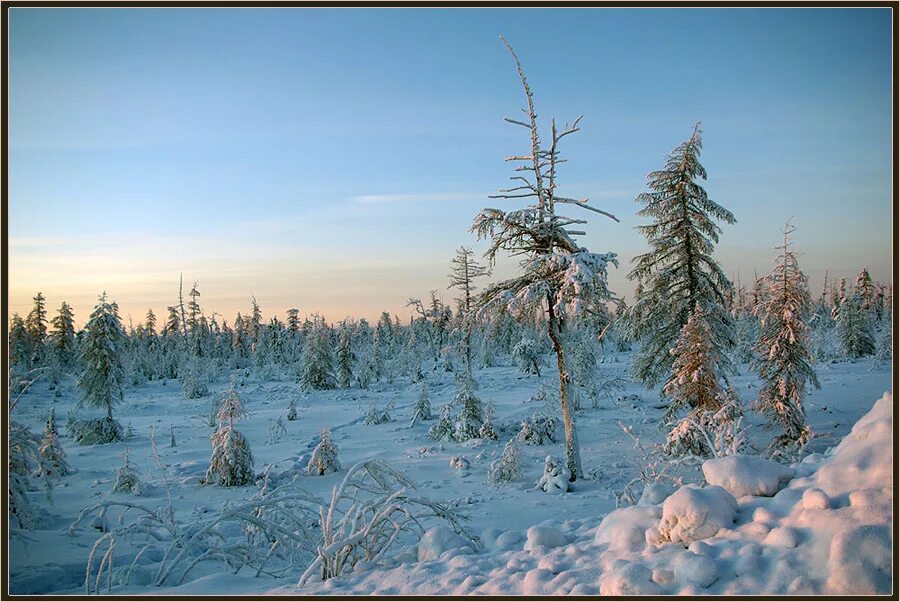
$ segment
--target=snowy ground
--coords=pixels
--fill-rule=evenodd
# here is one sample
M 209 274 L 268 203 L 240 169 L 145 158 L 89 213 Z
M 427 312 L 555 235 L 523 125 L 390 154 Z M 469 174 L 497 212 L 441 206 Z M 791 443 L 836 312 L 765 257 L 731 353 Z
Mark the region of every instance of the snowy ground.
M 296 589 L 297 574 L 285 579 L 226 573 L 215 561 L 197 565 L 179 587 L 152 588 L 159 594 L 337 594 L 501 594 L 824 593 L 841 590 L 840 582 L 826 578 L 840 563 L 836 556 L 854 556 L 853 540 L 835 553 L 836 532 L 859 521 L 890 525 L 891 481 L 861 467 L 796 479 L 777 497 L 738 499 L 735 525 L 686 551 L 683 544 L 610 546 L 596 534 L 602 518 L 616 508 L 614 493 L 636 476 L 637 453 L 616 422 L 632 425 L 645 443 L 660 442 L 658 395 L 628 381 L 618 400 L 604 399 L 605 409 L 586 409 L 576 416 L 584 466 L 590 478 L 577 481 L 574 492 L 552 496 L 533 489 L 547 454 L 563 455 L 562 443 L 539 446 L 519 445 L 525 477 L 518 483 L 496 487 L 487 484 L 487 465 L 500 454 L 505 440 L 470 445 L 438 444 L 427 437 L 428 422 L 406 428 L 419 387 L 404 381 L 360 390 L 301 393 L 295 383 L 251 380 L 238 391 L 251 416 L 237 427 L 250 439 L 258 470 L 273 462 L 278 470 L 290 469 L 310 448 L 323 424 L 331 428 L 344 468 L 366 458 L 381 457 L 417 483 L 421 494 L 436 500 L 457 501 L 470 519 L 466 527 L 486 544 L 482 554 L 447 552 L 436 560 L 369 570 Z M 148 434 L 152 426 L 180 519 L 186 520 L 218 510 L 224 502 L 249 498 L 258 487 L 223 488 L 200 485 L 210 457 L 208 416 L 211 399 L 185 400 L 176 381 L 129 390 L 116 418 L 136 431 L 125 443 L 79 448 L 68 436 L 61 439 L 75 472 L 56 483 L 51 506 L 38 488 L 30 496 L 45 512 L 38 530 L 13 533 L 10 551 L 11 593 L 83 594 L 85 561 L 98 533 L 88 526 L 70 536 L 66 529 L 82 508 L 101 499 L 134 497 L 110 492 L 114 472 L 127 445 L 134 465 L 151 487 L 138 501 L 152 507 L 165 504 L 163 476 L 152 459 Z M 821 453 L 834 446 L 891 386 L 890 366 L 866 360 L 816 366 L 823 389 L 810 393 L 806 408 L 816 436 L 809 451 Z M 553 371 L 538 377 L 523 375 L 514 367 L 477 370 L 478 398 L 495 403 L 497 424 L 515 423 L 541 409 L 558 416 L 557 401 L 531 401 L 542 382 L 547 392 L 555 389 Z M 75 393 L 70 380 L 59 399 L 41 382 L 18 404 L 17 417 L 38 432 L 54 403 L 61 430 Z M 882 444 L 871 463 L 891 467 L 891 401 L 876 407 L 882 429 L 867 445 Z M 452 374 L 435 372 L 428 374 L 433 413 L 454 395 Z M 285 414 L 291 397 L 297 398 L 299 420 L 285 423 L 288 433 L 279 443 L 267 444 L 269 422 Z M 611 354 L 597 367 L 600 379 L 627 378 L 631 354 Z M 797 495 L 814 486 L 824 490 L 831 515 L 816 518 Z M 366 426 L 361 419 L 373 402 L 381 407 L 394 400 L 393 422 Z M 840 536 L 861 539 L 870 565 L 881 563 L 880 532 Z M 305 489 L 325 498 L 342 474 L 303 478 Z M 632 510 L 635 530 L 659 523 L 662 506 Z M 734 380 L 746 404 L 751 400 L 759 383 L 744 368 Z M 469 473 L 460 477 L 447 463 L 453 455 L 464 455 L 472 463 Z M 798 472 L 798 477 L 836 459 L 814 456 Z M 113 593 L 149 593 L 146 586 L 113 586 Z M 115 567 L 131 561 L 125 542 L 116 552 Z M 845 580 L 846 589 L 872 582 L 851 573 Z M 754 438 L 763 448 L 768 433 L 754 427 Z M 813 536 L 811 526 L 818 521 L 831 525 Z M 174 428 L 176 447 L 169 447 L 169 428 Z M 530 530 L 536 524 L 561 532 Z M 212 387 L 216 399 L 225 382 Z M 556 537 L 564 544 L 544 547 Z

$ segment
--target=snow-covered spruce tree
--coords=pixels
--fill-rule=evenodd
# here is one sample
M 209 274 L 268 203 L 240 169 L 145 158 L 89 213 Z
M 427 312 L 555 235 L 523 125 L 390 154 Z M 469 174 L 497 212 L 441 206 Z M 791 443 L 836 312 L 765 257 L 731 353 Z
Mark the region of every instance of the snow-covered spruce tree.
M 506 118 L 509 122 L 528 129 L 531 147 L 524 155 L 508 157 L 509 161 L 523 162 L 511 179 L 517 185 L 501 191 L 499 198 L 523 198 L 532 201 L 526 208 L 507 212 L 496 209 L 483 209 L 474 219 L 472 229 L 481 238 L 491 239 L 485 257 L 494 265 L 497 253 L 502 250 L 522 258 L 520 275 L 490 286 L 479 296 L 477 304 L 481 311 L 502 305 L 518 316 L 539 306 L 546 315 L 546 327 L 556 355 L 559 379 L 561 412 L 566 436 L 566 461 L 572 480 L 583 475 L 574 416 L 570 404 L 570 380 L 564 347 L 567 320 L 591 312 L 612 298 L 607 286 L 607 268 L 609 263 L 618 264 L 614 253 L 596 254 L 577 244 L 572 238 L 585 232 L 566 229 L 586 221 L 560 215 L 557 211 L 558 204 L 569 204 L 596 212 L 618 221 L 610 214 L 587 204 L 587 200 L 564 197 L 558 194 L 557 169 L 561 160 L 558 147 L 563 138 L 578 131 L 579 117 L 572 125 L 557 129 L 555 120 L 551 120 L 549 147 L 542 146 L 532 92 L 514 49 L 503 39 L 513 59 L 525 93 L 527 122 Z
M 26 427 L 14 419 L 10 418 L 8 436 L 9 451 L 8 460 L 8 508 L 11 527 L 15 520 L 15 526 L 22 529 L 29 529 L 35 526 L 36 516 L 27 494 L 30 486 L 29 476 L 40 466 L 40 457 L 38 447 L 39 438 Z
M 207 362 L 198 356 L 193 356 L 186 362 L 187 366 L 182 369 L 182 393 L 186 399 L 197 399 L 209 395 L 208 379 L 207 374 Z
M 839 339 L 847 356 L 851 358 L 858 358 L 876 353 L 873 325 L 870 312 L 863 309 L 861 299 L 855 294 L 848 297 L 843 298 L 837 311 L 836 326 Z
M 460 388 L 452 404 L 460 407 L 460 411 L 454 424 L 453 437 L 457 442 L 463 442 L 480 437 L 480 431 L 484 421 L 484 413 L 481 402 L 474 394 L 471 387 L 471 382 L 464 378 L 459 381 Z
M 452 403 L 442 405 L 437 422 L 429 428 L 428 436 L 437 441 L 454 441 L 454 423 L 451 417 L 452 409 Z
M 540 360 L 537 347 L 537 343 L 531 337 L 523 337 L 515 346 L 512 351 L 512 356 L 520 370 L 526 374 L 534 374 L 540 377 Z
M 423 381 L 421 385 L 420 392 L 415 403 L 413 412 L 410 423 L 410 427 L 421 421 L 430 421 L 432 418 L 431 406 L 428 393 L 427 383 Z
M 477 287 L 474 282 L 475 279 L 489 274 L 489 270 L 474 259 L 474 251 L 463 246 L 457 249 L 456 256 L 451 260 L 450 283 L 449 288 L 457 288 L 462 295 L 456 299 L 459 310 L 458 314 L 464 334 L 462 339 L 466 373 L 469 379 L 472 380 L 472 336 L 474 324 L 474 300 L 473 295 Z
M 104 419 L 87 421 L 77 430 L 76 439 L 81 444 L 107 443 L 123 439 L 121 425 L 113 419 L 113 407 L 123 399 L 123 387 L 125 376 L 122 360 L 126 339 L 118 314 L 118 307 L 116 303 L 107 301 L 105 291 L 100 297 L 85 327 L 81 345 L 80 360 L 84 368 L 77 382 L 79 393 L 79 405 L 88 405 L 104 409 L 107 415 Z
M 9 362 L 16 367 L 18 372 L 24 373 L 32 369 L 32 355 L 31 346 L 25 326 L 24 320 L 17 314 L 13 314 L 10 319 L 8 335 L 9 349 Z
M 244 486 L 254 481 L 253 458 L 249 443 L 245 436 L 234 428 L 234 423 L 246 415 L 235 387 L 235 379 L 232 378 L 229 388 L 224 394 L 219 406 L 217 414 L 218 428 L 211 437 L 212 449 L 210 464 L 204 479 L 205 484 L 215 484 L 223 486 Z
M 45 358 L 44 348 L 47 337 L 47 314 L 44 296 L 39 291 L 33 299 L 34 304 L 33 308 L 26 317 L 25 326 L 29 338 L 31 342 L 33 356 L 32 357 L 33 365 L 43 365 Z
M 115 493 L 127 493 L 139 496 L 143 493 L 144 487 L 139 476 L 139 472 L 130 464 L 129 451 L 126 446 L 123 455 L 123 465 L 115 470 L 115 474 L 114 483 L 111 491 Z
M 319 436 L 319 441 L 312 453 L 307 465 L 307 473 L 314 476 L 321 476 L 331 472 L 339 472 L 341 467 L 338 457 L 338 449 L 332 440 L 330 432 L 327 427 L 323 427 Z
M 861 302 L 862 308 L 868 311 L 874 311 L 877 300 L 877 289 L 868 271 L 868 267 L 863 267 L 857 276 L 854 290 L 854 294 L 858 296 Z
M 671 424 L 682 409 L 687 409 L 691 414 L 703 411 L 717 411 L 721 406 L 723 391 L 721 383 L 721 357 L 716 351 L 713 334 L 702 305 L 697 303 L 689 320 L 681 330 L 675 346 L 670 352 L 674 359 L 670 378 L 664 385 L 662 393 L 671 400 L 662 419 L 664 423 Z
M 305 343 L 301 358 L 301 372 L 299 381 L 305 388 L 317 390 L 333 389 L 337 386 L 334 374 L 330 340 L 330 330 L 322 317 L 314 316 L 312 325 L 308 334 L 305 339 Z
M 478 436 L 483 439 L 494 441 L 499 440 L 499 434 L 494 426 L 493 421 L 495 410 L 493 402 L 489 401 L 485 407 L 484 412 L 484 420 L 479 430 Z
M 345 319 L 340 326 L 338 334 L 338 343 L 336 351 L 337 371 L 337 386 L 340 388 L 350 388 L 353 378 L 352 365 L 354 358 L 354 354 L 352 350 L 352 331 L 349 319 Z
M 298 412 L 297 414 L 296 399 L 293 395 L 290 399 L 289 404 L 288 411 L 286 416 L 288 421 L 293 421 L 297 420 Z
M 536 484 L 536 488 L 548 493 L 561 493 L 569 491 L 571 479 L 568 468 L 558 459 L 549 454 L 545 459 L 544 471 L 541 477 Z
M 767 286 L 763 303 L 755 310 L 761 321 L 761 327 L 755 347 L 755 367 L 764 383 L 751 407 L 768 420 L 768 428 L 780 431 L 769 448 L 773 452 L 803 449 L 810 435 L 803 403 L 804 394 L 808 383 L 819 389 L 819 383 L 811 364 L 812 360 L 809 350 L 809 334 L 807 324 L 811 313 L 812 303 L 806 277 L 800 269 L 795 252 L 790 247 L 790 234 L 795 230 L 788 221 L 783 230 L 784 240 L 772 271 L 767 278 Z
M 62 370 L 68 370 L 72 365 L 74 360 L 75 350 L 75 339 L 74 316 L 72 308 L 64 301 L 61 305 L 56 316 L 50 321 L 54 329 L 50 335 L 53 357 Z
M 55 418 L 55 410 L 51 407 L 51 412 L 48 418 L 44 432 L 43 438 L 39 447 L 40 464 L 40 468 L 44 476 L 49 477 L 64 476 L 70 474 L 71 470 L 66 460 L 66 455 L 59 441 L 59 435 Z
M 500 484 L 517 481 L 522 477 L 519 455 L 519 451 L 514 438 L 507 442 L 500 458 L 491 463 L 488 472 L 488 482 L 495 484 Z
M 652 223 L 637 227 L 650 244 L 650 251 L 633 259 L 635 267 L 627 276 L 644 284 L 642 296 L 632 309 L 633 333 L 642 346 L 634 357 L 633 376 L 648 386 L 652 386 L 672 372 L 673 358 L 669 350 L 690 318 L 697 304 L 701 304 L 710 332 L 713 352 L 724 370 L 732 369 L 724 352 L 734 344 L 734 327 L 726 306 L 726 293 L 732 285 L 712 255 L 714 243 L 718 243 L 721 230 L 714 219 L 733 225 L 735 219 L 731 212 L 709 198 L 706 191 L 695 181 L 708 175 L 699 160 L 702 143 L 699 122 L 689 139 L 674 149 L 662 170 L 651 172 L 647 178 L 651 192 L 639 194 L 636 201 L 644 206 L 637 215 L 654 219 Z

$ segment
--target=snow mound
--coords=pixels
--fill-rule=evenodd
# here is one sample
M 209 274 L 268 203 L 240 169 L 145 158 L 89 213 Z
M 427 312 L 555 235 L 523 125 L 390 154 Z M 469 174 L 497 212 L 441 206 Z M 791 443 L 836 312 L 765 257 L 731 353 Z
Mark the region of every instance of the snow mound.
M 444 526 L 438 526 L 430 529 L 424 533 L 420 539 L 418 546 L 418 561 L 434 560 L 439 558 L 445 553 L 452 550 L 457 550 L 471 552 L 471 547 L 467 541 L 448 527 Z
M 678 556 L 674 564 L 674 572 L 676 579 L 682 582 L 696 585 L 703 588 L 710 586 L 718 577 L 718 572 L 719 568 L 715 560 L 689 551 Z
M 849 527 L 841 531 L 833 538 L 830 548 L 829 566 L 830 574 L 826 586 L 827 590 L 838 594 L 851 593 L 858 595 L 872 595 L 889 592 L 891 588 L 891 559 L 892 541 L 890 528 L 886 525 L 867 525 Z
M 696 540 L 712 537 L 723 527 L 731 527 L 734 521 L 737 509 L 737 503 L 734 497 L 722 487 L 716 486 L 701 488 L 694 485 L 685 485 L 665 500 L 662 507 L 662 516 L 658 528 L 660 538 L 665 541 L 689 543 Z
M 599 584 L 601 596 L 624 596 L 647 595 L 661 595 L 663 591 L 661 587 L 652 581 L 652 573 L 648 567 L 640 563 L 626 562 L 601 575 Z
M 814 476 L 817 486 L 830 496 L 834 497 L 847 494 L 854 490 L 869 488 L 891 488 L 893 483 L 893 465 L 892 448 L 893 437 L 892 394 L 886 393 L 854 426 L 851 431 L 833 451 Z
M 662 514 L 658 506 L 633 506 L 617 509 L 606 516 L 597 528 L 595 535 L 595 543 L 607 545 L 609 549 L 640 550 L 646 545 L 645 534 L 647 530 L 656 527 Z
M 533 526 L 528 529 L 526 533 L 526 542 L 523 548 L 527 551 L 532 550 L 537 550 L 541 548 L 553 548 L 562 546 L 568 544 L 570 539 L 566 534 L 554 528 L 543 526 Z
M 661 482 L 656 482 L 646 484 L 636 505 L 640 506 L 657 505 L 661 503 L 676 490 L 675 486 L 669 483 Z
M 755 496 L 773 496 L 788 481 L 794 476 L 794 469 L 770 460 L 754 456 L 740 455 L 733 455 L 709 460 L 703 462 L 702 469 L 703 474 L 708 484 L 720 486 L 737 498 L 748 495 Z

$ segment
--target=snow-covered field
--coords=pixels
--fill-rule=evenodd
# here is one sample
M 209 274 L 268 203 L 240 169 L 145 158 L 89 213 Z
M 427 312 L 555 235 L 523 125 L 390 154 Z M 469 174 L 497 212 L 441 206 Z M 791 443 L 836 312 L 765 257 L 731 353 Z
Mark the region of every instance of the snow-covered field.
M 246 569 L 234 575 L 214 559 L 194 565 L 181 585 L 147 586 L 165 543 L 143 554 L 126 586 L 117 582 L 144 542 L 119 541 L 113 555 L 112 593 L 207 594 L 471 594 L 494 595 L 632 594 L 733 594 L 890 593 L 893 401 L 882 394 L 891 389 L 891 366 L 866 360 L 816 365 L 823 389 L 811 392 L 805 405 L 815 437 L 789 483 L 774 497 L 733 498 L 721 489 L 685 490 L 661 503 L 629 507 L 616 513 L 616 493 L 637 476 L 642 458 L 618 423 L 629 424 L 645 446 L 661 442 L 659 397 L 627 379 L 632 355 L 609 353 L 597 367 L 600 380 L 622 377 L 627 384 L 600 408 L 581 410 L 576 417 L 587 479 L 578 480 L 569 494 L 546 494 L 534 488 L 548 454 L 563 456 L 562 428 L 555 444 L 519 445 L 524 476 L 519 483 L 488 485 L 487 471 L 520 421 L 538 411 L 559 415 L 557 398 L 534 399 L 540 386 L 552 393 L 556 385 L 552 369 L 538 379 L 509 366 L 476 370 L 477 397 L 495 403 L 495 425 L 506 428 L 498 442 L 438 443 L 426 436 L 430 421 L 407 427 L 419 386 L 403 380 L 370 388 L 304 393 L 292 380 L 259 382 L 252 375 L 238 391 L 250 416 L 236 426 L 250 440 L 257 473 L 271 463 L 273 475 L 300 471 L 323 426 L 330 427 L 344 469 L 369 458 L 382 458 L 418 485 L 418 493 L 435 501 L 455 502 L 468 517 L 467 530 L 481 539 L 483 550 L 454 547 L 455 538 L 440 530 L 430 532 L 421 547 L 406 541 L 378 567 L 359 566 L 354 574 L 295 587 L 304 565 L 283 579 L 257 575 Z M 200 484 L 210 457 L 210 402 L 219 398 L 227 383 L 213 385 L 212 397 L 185 400 L 178 381 L 156 382 L 128 391 L 115 417 L 135 431 L 125 442 L 80 448 L 67 435 L 61 438 L 74 474 L 56 480 L 50 504 L 35 478 L 30 498 L 42 513 L 37 529 L 13 532 L 10 543 L 11 594 L 83 594 L 87 557 L 100 532 L 87 520 L 70 535 L 67 529 L 82 508 L 105 499 L 129 500 L 153 508 L 167 505 L 167 481 L 178 520 L 186 523 L 218 512 L 226 502 L 244 501 L 258 492 L 258 485 L 227 488 Z M 61 429 L 75 396 L 72 380 L 66 380 L 59 399 L 41 381 L 23 397 L 16 416 L 38 433 L 53 406 Z M 110 492 L 125 447 L 146 486 L 142 496 Z M 454 394 L 453 374 L 437 371 L 426 374 L 434 415 Z M 343 473 L 302 477 L 302 488 L 324 500 L 343 477 Z M 760 383 L 744 366 L 734 381 L 745 403 L 751 402 Z M 296 400 L 300 418 L 284 422 L 287 431 L 278 442 L 270 442 L 270 423 L 286 416 L 291 397 Z M 393 401 L 392 422 L 367 426 L 362 418 L 373 404 L 382 407 Z M 711 517 L 721 514 L 722 528 L 711 530 L 693 513 L 704 499 L 712 499 Z M 769 436 L 751 416 L 752 439 L 763 449 Z M 460 474 L 448 464 L 453 456 L 466 456 L 470 469 Z M 149 434 L 152 428 L 164 471 L 153 460 Z M 700 466 L 691 466 L 685 479 L 702 483 Z M 758 479 L 766 470 L 755 468 L 749 472 Z

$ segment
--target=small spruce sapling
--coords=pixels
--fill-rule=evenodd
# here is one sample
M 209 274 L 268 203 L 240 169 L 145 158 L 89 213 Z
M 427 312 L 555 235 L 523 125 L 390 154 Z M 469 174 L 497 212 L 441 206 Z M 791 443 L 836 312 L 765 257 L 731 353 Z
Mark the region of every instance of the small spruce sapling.
M 494 409 L 494 403 L 489 401 L 485 407 L 484 416 L 484 421 L 479 430 L 479 438 L 495 441 L 499 439 L 499 435 L 496 430 L 493 423 Z
M 442 406 L 440 411 L 438 420 L 435 424 L 431 426 L 428 432 L 429 437 L 437 441 L 453 441 L 454 437 L 454 424 L 451 418 L 452 406 L 451 402 Z
M 55 420 L 55 409 L 52 409 L 44 431 L 44 435 L 39 448 L 40 466 L 41 476 L 51 477 L 62 476 L 70 474 L 71 470 L 66 461 L 66 455 L 59 441 L 59 435 Z
M 481 401 L 475 397 L 471 389 L 471 382 L 463 381 L 461 390 L 457 394 L 453 404 L 461 406 L 459 414 L 454 425 L 453 438 L 459 442 L 463 442 L 480 437 L 480 430 L 484 422 L 484 415 Z
M 339 472 L 341 467 L 338 457 L 338 449 L 332 440 L 329 429 L 324 426 L 320 432 L 319 441 L 312 453 L 307 465 L 307 473 L 314 476 L 322 476 L 328 473 Z
M 545 459 L 544 472 L 536 484 L 536 488 L 548 493 L 561 493 L 569 491 L 570 487 L 570 472 L 563 462 L 549 454 Z
M 246 415 L 235 387 L 235 381 L 233 378 L 229 388 L 225 393 L 219 406 L 217 414 L 218 428 L 211 437 L 212 453 L 208 470 L 204 479 L 204 483 L 225 486 L 241 486 L 250 484 L 254 481 L 253 458 L 249 443 L 245 436 L 234 428 L 234 423 Z
M 534 374 L 540 377 L 540 361 L 537 349 L 537 345 L 533 338 L 525 337 L 513 347 L 512 356 L 520 370 L 524 373 L 529 374 Z
M 115 480 L 112 488 L 112 492 L 119 493 L 129 493 L 138 496 L 142 494 L 144 488 L 139 476 L 139 472 L 131 466 L 129 456 L 129 451 L 126 446 L 123 456 L 123 465 L 115 470 Z
M 419 395 L 415 404 L 413 414 L 411 418 L 410 427 L 412 427 L 420 421 L 427 421 L 432 420 L 432 414 L 430 402 L 428 395 L 427 383 L 422 382 Z
M 488 472 L 488 481 L 494 484 L 500 484 L 512 482 L 519 480 L 522 476 L 519 455 L 519 451 L 514 439 L 510 439 L 506 444 L 500 458 L 491 463 Z

